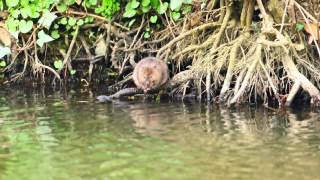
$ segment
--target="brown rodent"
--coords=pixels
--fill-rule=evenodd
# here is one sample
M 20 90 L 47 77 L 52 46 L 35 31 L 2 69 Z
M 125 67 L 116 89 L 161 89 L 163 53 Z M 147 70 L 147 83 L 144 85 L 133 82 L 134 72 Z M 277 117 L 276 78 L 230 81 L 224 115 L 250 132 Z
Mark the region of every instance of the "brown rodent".
M 162 61 L 154 57 L 146 57 L 137 63 L 134 69 L 133 74 L 133 78 L 134 82 L 137 87 L 137 88 L 141 89 L 146 93 L 151 90 L 157 89 L 158 88 L 165 84 L 168 80 L 168 68 L 166 64 Z

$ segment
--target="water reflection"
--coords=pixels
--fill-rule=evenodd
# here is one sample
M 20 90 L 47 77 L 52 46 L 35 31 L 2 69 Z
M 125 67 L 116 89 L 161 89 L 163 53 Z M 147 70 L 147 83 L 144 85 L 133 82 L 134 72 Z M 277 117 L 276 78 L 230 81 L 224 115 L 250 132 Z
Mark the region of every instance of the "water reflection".
M 23 89 L 19 90 L 0 90 L 1 97 L 0 102 L 0 179 L 92 179 L 200 179 L 266 179 L 316 179 L 320 177 L 320 135 L 320 116 L 317 112 L 308 110 L 298 111 L 291 109 L 279 112 L 266 109 L 245 107 L 234 109 L 227 109 L 215 105 L 211 106 L 195 103 L 120 101 L 104 104 L 96 103 L 92 94 L 86 91 L 65 94 L 61 93 L 54 93 L 43 90 L 30 93 Z

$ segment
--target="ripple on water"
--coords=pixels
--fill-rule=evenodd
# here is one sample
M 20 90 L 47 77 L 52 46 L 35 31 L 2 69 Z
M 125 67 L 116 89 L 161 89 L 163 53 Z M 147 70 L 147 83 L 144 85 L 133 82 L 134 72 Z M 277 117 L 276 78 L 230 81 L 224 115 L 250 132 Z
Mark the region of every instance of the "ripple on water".
M 62 98 L 58 95 L 52 95 L 47 98 L 38 94 L 18 98 L 0 105 L 0 179 L 140 179 L 291 179 L 318 179 L 320 175 L 320 153 L 319 149 L 320 129 L 319 114 L 310 111 L 302 112 L 288 111 L 284 113 L 271 112 L 265 109 L 253 109 L 249 108 L 235 109 L 224 109 L 217 106 L 209 107 L 198 104 L 144 102 L 118 102 L 102 104 L 93 102 L 86 97 Z

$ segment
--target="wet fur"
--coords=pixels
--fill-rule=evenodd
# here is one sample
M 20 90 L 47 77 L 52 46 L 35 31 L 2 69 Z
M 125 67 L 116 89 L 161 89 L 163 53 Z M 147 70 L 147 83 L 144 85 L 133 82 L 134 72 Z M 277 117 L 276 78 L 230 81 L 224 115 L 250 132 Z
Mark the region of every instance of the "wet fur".
M 162 61 L 153 57 L 147 57 L 138 62 L 134 69 L 133 74 L 133 78 L 134 82 L 137 87 L 137 88 L 141 89 L 145 92 L 147 92 L 151 90 L 159 88 L 165 84 L 168 80 L 168 68 L 166 64 Z

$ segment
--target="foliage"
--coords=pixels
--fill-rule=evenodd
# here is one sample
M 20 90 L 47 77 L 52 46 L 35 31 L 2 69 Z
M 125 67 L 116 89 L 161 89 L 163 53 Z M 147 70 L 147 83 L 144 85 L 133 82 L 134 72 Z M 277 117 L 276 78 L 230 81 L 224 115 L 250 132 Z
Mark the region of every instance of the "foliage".
M 76 29 L 82 30 L 86 37 L 95 42 L 102 30 L 99 28 L 87 29 L 89 28 L 81 28 L 87 25 L 92 25 L 96 27 L 97 22 L 103 20 L 107 21 L 110 20 L 117 23 L 121 28 L 128 29 L 133 26 L 139 26 L 143 16 L 146 23 L 143 27 L 141 32 L 144 40 L 153 38 L 153 33 L 155 29 L 164 28 L 168 23 L 168 16 L 170 21 L 178 21 L 192 9 L 192 0 L 131 0 L 127 1 L 115 0 L 0 0 L 0 11 L 4 10 L 7 14 L 5 18 L 0 18 L 0 24 L 5 24 L 4 30 L 9 33 L 5 36 L 17 45 L 19 50 L 18 57 L 22 57 L 27 53 L 29 57 L 35 55 L 36 60 L 24 64 L 23 74 L 28 64 L 31 68 L 40 67 L 45 68 L 53 73 L 57 70 L 56 77 L 61 70 L 67 66 L 61 59 L 61 53 L 71 50 L 68 56 L 73 56 L 72 49 L 79 46 L 79 39 L 75 36 Z M 0 41 L 0 59 L 10 55 L 14 56 L 16 52 L 11 51 L 14 45 L 5 47 L 7 45 L 2 46 Z M 47 61 L 43 61 L 42 55 L 47 55 L 47 52 L 60 53 L 60 57 L 54 57 Z M 75 47 L 70 46 L 71 37 L 75 37 L 76 44 Z M 76 74 L 76 70 L 72 69 L 72 67 L 68 67 L 69 74 L 72 75 Z M 10 60 L 6 61 L 1 61 L 1 64 L 4 68 Z M 59 49 L 55 48 L 55 44 L 59 45 Z M 34 46 L 41 47 L 36 49 Z M 27 51 L 20 53 L 25 49 Z M 36 69 L 31 70 L 38 71 Z
M 173 19 L 171 20 L 177 21 L 181 18 L 181 14 L 186 14 L 190 12 L 191 12 L 191 6 L 192 0 L 171 0 L 167 2 L 166 1 L 156 0 L 131 0 L 126 4 L 124 14 L 123 12 L 123 17 L 128 18 L 130 19 L 128 25 L 130 27 L 132 26 L 138 17 L 144 14 L 146 14 L 149 16 L 149 20 L 151 24 L 156 24 L 158 28 L 162 24 L 159 24 L 158 20 L 158 16 L 162 16 L 166 13 Z M 150 38 L 150 37 L 152 33 L 150 30 L 146 29 L 145 28 L 144 37 L 146 39 Z
M 187 5 L 192 3 L 192 0 L 170 0 L 170 2 L 168 2 L 157 0 L 131 0 L 126 4 L 125 9 L 125 11 L 123 15 L 123 17 L 130 18 L 135 17 L 135 16 L 148 13 L 153 10 L 155 12 L 150 12 L 153 14 L 161 15 L 167 12 L 170 6 L 170 12 L 174 12 L 175 13 L 170 13 L 171 16 L 174 16 L 174 20 L 178 20 L 180 16 L 177 16 L 178 13 L 180 15 L 181 8 L 183 4 Z M 154 24 L 157 19 L 154 17 L 157 15 L 153 15 L 152 17 L 151 15 L 150 21 Z M 184 11 L 187 9 L 191 10 L 190 6 L 185 6 L 189 8 L 185 8 L 181 11 Z
M 58 60 L 54 61 L 54 67 L 58 70 L 62 69 L 63 67 L 63 61 L 61 60 Z
M 5 5 L 4 7 L 2 0 L 0 6 L 1 11 L 5 6 L 9 13 L 9 16 L 6 21 L 6 25 L 8 29 L 17 40 L 20 33 L 24 34 L 31 33 L 35 27 L 47 29 L 46 30 L 37 32 L 40 39 L 37 43 L 39 46 L 43 46 L 43 44 L 60 38 L 61 36 L 62 29 L 68 30 L 74 30 L 76 26 L 82 26 L 94 22 L 94 17 L 85 15 L 81 17 L 77 17 L 65 14 L 70 7 L 80 6 L 90 12 L 93 12 L 106 18 L 111 19 L 115 13 L 119 12 L 121 7 L 125 7 L 122 16 L 125 18 L 129 18 L 128 25 L 130 28 L 137 20 L 137 18 L 143 14 L 151 14 L 149 19 L 152 24 L 159 24 L 158 17 L 166 13 L 176 21 L 181 17 L 181 14 L 185 14 L 191 11 L 191 6 L 192 0 L 171 0 L 167 2 L 159 0 L 133 0 L 122 2 L 119 0 L 86 0 L 82 1 L 74 0 L 63 0 L 59 1 L 53 0 L 4 0 Z M 187 5 L 183 8 L 181 8 L 183 4 Z M 57 9 L 59 13 L 54 13 Z

